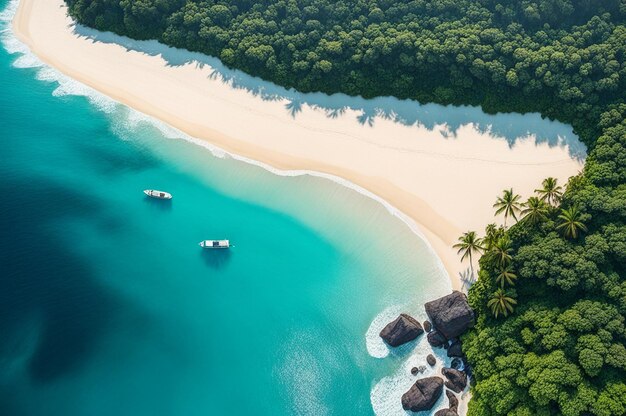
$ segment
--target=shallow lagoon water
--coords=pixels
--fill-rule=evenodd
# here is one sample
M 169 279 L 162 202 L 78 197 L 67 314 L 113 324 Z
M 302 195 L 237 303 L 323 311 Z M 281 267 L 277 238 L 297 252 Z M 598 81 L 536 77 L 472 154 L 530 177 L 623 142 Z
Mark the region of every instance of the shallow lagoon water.
M 0 415 L 372 415 L 403 415 L 398 398 L 411 385 L 410 367 L 423 364 L 426 352 L 425 339 L 390 352 L 376 335 L 383 325 L 403 310 L 424 319 L 423 302 L 450 291 L 450 283 L 428 245 L 388 208 L 356 191 L 323 178 L 274 174 L 258 166 L 192 144 L 184 135 L 112 101 L 41 64 L 11 35 L 9 23 L 15 3 L 0 2 L 3 48 L 0 52 L 0 192 L 0 300 Z M 196 244 L 206 238 L 230 238 L 236 247 L 228 251 L 202 251 Z M 175 194 L 171 202 L 149 200 L 140 192 L 146 188 L 164 189 Z M 555 125 L 537 123 L 537 131 L 552 131 Z M 318 95 L 307 95 L 319 107 Z

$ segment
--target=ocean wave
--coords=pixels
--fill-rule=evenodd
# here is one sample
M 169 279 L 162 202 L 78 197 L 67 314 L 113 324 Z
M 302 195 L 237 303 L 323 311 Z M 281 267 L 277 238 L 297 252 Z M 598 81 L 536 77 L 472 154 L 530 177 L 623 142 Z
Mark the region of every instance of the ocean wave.
M 10 23 L 17 11 L 18 6 L 19 4 L 19 0 L 10 0 L 7 4 L 7 5 L 4 9 L 0 11 L 0 22 L 3 23 Z

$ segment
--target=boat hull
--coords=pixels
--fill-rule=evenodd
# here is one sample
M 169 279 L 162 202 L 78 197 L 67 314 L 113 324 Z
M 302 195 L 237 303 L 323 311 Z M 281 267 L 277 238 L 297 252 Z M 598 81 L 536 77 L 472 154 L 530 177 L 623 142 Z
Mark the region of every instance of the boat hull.
M 198 245 L 204 249 L 226 249 L 230 248 L 230 244 L 229 240 L 205 240 L 201 242 Z
M 169 193 L 163 191 L 155 190 L 144 190 L 143 193 L 149 197 L 157 199 L 168 200 L 172 199 L 172 195 Z

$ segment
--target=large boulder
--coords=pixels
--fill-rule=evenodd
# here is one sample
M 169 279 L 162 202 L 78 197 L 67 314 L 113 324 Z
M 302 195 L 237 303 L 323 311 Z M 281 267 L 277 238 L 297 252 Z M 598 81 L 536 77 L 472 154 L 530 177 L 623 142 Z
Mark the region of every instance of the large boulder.
M 454 340 L 450 345 L 447 350 L 447 356 L 452 358 L 455 357 L 463 357 L 462 347 L 461 342 L 460 340 Z
M 380 334 L 380 335 L 387 344 L 393 347 L 396 347 L 415 339 L 424 332 L 424 331 L 420 323 L 412 317 L 406 314 L 401 314 L 399 317 L 384 327 Z
M 425 308 L 429 318 L 435 329 L 441 333 L 448 340 L 459 336 L 474 324 L 475 315 L 468 303 L 466 295 L 458 291 L 454 291 L 453 293 L 425 304 Z
M 467 376 L 465 372 L 451 368 L 443 368 L 442 373 L 446 378 L 445 386 L 454 392 L 459 393 L 464 390 L 467 385 Z
M 427 338 L 427 339 L 429 343 L 432 347 L 438 348 L 442 347 L 447 344 L 447 340 L 446 339 L 441 333 L 436 330 L 431 331 L 433 332 L 428 333 Z
M 402 403 L 403 409 L 415 412 L 427 410 L 431 409 L 440 397 L 443 391 L 443 380 L 439 377 L 429 377 L 416 381 L 414 384 L 402 397 Z
M 457 398 L 453 392 L 449 390 L 446 390 L 446 395 L 449 401 L 449 409 L 455 412 L 458 412 L 458 406 L 459 402 Z
M 428 354 L 428 356 L 426 358 L 427 363 L 431 366 L 434 366 L 436 363 L 436 359 L 433 354 Z

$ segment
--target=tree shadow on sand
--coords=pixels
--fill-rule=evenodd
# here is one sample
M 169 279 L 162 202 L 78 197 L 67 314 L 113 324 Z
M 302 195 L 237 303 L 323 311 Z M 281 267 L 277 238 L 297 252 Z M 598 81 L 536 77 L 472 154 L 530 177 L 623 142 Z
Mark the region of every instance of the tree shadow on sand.
M 477 106 L 445 106 L 437 104 L 422 104 L 413 100 L 401 100 L 394 97 L 379 97 L 370 99 L 342 94 L 301 93 L 293 89 L 288 89 L 249 75 L 241 71 L 227 68 L 219 59 L 202 54 L 166 46 L 156 41 L 139 41 L 117 35 L 110 32 L 102 32 L 79 25 L 73 25 L 73 31 L 77 36 L 96 42 L 119 45 L 130 51 L 138 52 L 151 56 L 159 56 L 170 66 L 193 65 L 200 68 L 207 66 L 212 70 L 209 78 L 222 81 L 235 89 L 240 89 L 263 100 L 284 102 L 285 111 L 295 119 L 305 106 L 322 111 L 330 118 L 337 118 L 350 110 L 356 112 L 356 121 L 365 126 L 374 126 L 376 119 L 384 119 L 408 126 L 422 127 L 432 131 L 436 129 L 442 132 L 443 139 L 455 138 L 460 127 L 471 125 L 480 133 L 487 134 L 496 140 L 505 140 L 511 148 L 519 140 L 533 137 L 537 145 L 545 143 L 551 146 L 568 146 L 569 156 L 582 161 L 586 155 L 586 148 L 573 132 L 571 126 L 542 118 L 538 113 L 521 114 L 511 113 L 486 114 Z

